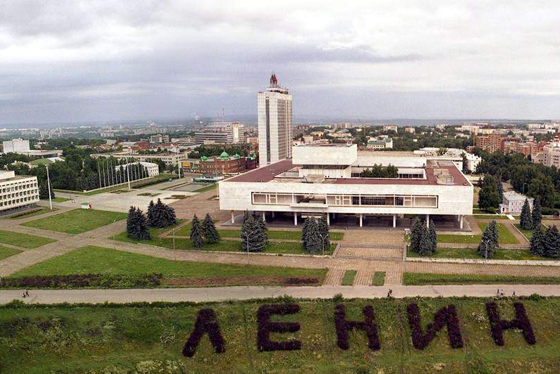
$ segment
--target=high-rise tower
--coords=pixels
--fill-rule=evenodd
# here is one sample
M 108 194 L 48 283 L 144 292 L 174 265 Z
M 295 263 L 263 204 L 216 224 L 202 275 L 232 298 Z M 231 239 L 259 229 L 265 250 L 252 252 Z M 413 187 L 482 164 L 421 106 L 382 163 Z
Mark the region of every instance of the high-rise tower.
M 292 97 L 286 88 L 279 87 L 275 73 L 271 75 L 269 87 L 263 92 L 258 92 L 258 122 L 259 144 L 259 158 L 261 167 L 287 158 L 291 158 L 292 152 Z

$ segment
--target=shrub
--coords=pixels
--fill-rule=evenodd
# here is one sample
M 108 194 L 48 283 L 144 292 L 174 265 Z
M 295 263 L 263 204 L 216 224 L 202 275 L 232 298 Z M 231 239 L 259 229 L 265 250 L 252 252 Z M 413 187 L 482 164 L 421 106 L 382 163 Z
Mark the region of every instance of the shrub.
M 300 330 L 300 324 L 296 322 L 271 322 L 270 318 L 272 314 L 281 315 L 285 315 L 298 313 L 300 309 L 299 304 L 284 304 L 282 305 L 263 305 L 259 307 L 257 314 L 257 348 L 260 352 L 264 351 L 291 350 L 301 350 L 301 341 L 297 340 L 291 340 L 282 342 L 272 341 L 270 339 L 270 332 L 279 333 L 296 332 Z
M 98 274 L 83 274 L 61 275 L 37 276 L 13 277 L 0 278 L 0 288 L 97 288 L 132 288 L 136 287 L 143 288 L 160 286 L 163 278 L 163 274 L 155 274 L 139 275 L 141 276 Z
M 362 311 L 364 317 L 364 321 L 352 321 L 346 320 L 346 307 L 342 304 L 337 304 L 334 317 L 337 337 L 337 344 L 341 349 L 345 350 L 349 349 L 349 331 L 355 329 L 360 330 L 365 332 L 368 339 L 368 347 L 374 351 L 380 350 L 381 347 L 378 332 L 378 328 L 372 306 L 365 306 Z
M 422 328 L 419 308 L 417 304 L 413 303 L 408 305 L 407 310 L 409 325 L 412 332 L 412 339 L 414 347 L 421 350 L 427 347 L 434 338 L 437 332 L 447 325 L 448 335 L 449 341 L 452 348 L 459 348 L 463 347 L 463 342 L 456 310 L 454 305 L 450 305 L 442 308 L 437 311 L 434 317 L 434 321 L 428 324 L 425 333 L 423 333 Z
M 198 314 L 194 330 L 189 337 L 183 349 L 183 355 L 187 357 L 191 357 L 195 354 L 197 346 L 205 333 L 208 333 L 209 339 L 213 346 L 216 353 L 225 353 L 225 342 L 220 330 L 220 327 L 213 309 L 201 309 Z
M 504 346 L 503 330 L 515 328 L 522 330 L 524 338 L 528 344 L 533 345 L 536 343 L 536 339 L 530 321 L 527 316 L 523 303 L 514 303 L 515 317 L 513 320 L 502 320 L 497 309 L 496 303 L 492 302 L 486 304 L 487 313 L 490 321 L 492 338 L 497 346 Z

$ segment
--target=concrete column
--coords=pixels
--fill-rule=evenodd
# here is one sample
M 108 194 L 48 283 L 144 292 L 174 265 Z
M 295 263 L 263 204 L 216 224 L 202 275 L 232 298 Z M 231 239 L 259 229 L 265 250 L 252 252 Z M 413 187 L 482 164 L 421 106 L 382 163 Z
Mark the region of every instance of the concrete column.
M 296 227 L 298 223 L 297 222 L 297 212 L 294 212 L 294 224 Z
M 231 223 L 234 224 L 235 222 L 235 216 L 234 211 L 231 211 Z
M 460 223 L 460 229 L 463 229 L 464 222 L 464 218 L 461 214 L 459 217 Z
M 336 217 L 334 212 L 332 218 L 335 219 Z
M 397 216 L 395 213 L 393 216 L 393 228 L 396 228 L 397 220 Z
M 430 217 L 428 213 L 426 216 L 426 227 L 429 228 L 429 223 Z
M 362 227 L 363 227 L 363 215 L 361 214 L 359 214 L 359 226 Z
M 275 211 L 271 212 L 272 219 L 276 218 L 275 217 L 275 212 L 273 212 Z
M 330 213 L 327 213 L 326 216 L 326 220 L 328 225 L 330 226 Z
M 266 221 L 266 212 L 264 211 L 262 212 L 263 220 L 265 223 Z

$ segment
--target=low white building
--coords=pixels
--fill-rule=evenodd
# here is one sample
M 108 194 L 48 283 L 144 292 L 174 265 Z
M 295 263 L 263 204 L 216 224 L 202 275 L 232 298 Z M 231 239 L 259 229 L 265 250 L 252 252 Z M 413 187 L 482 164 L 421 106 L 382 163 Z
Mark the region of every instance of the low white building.
M 514 191 L 503 192 L 503 203 L 499 205 L 500 214 L 513 214 L 517 215 L 521 214 L 522 209 L 526 199 L 527 200 L 532 211 L 534 199 L 535 198 L 527 197 Z
M 293 216 L 294 224 L 298 225 L 298 218 L 314 215 L 326 215 L 328 223 L 336 216 L 353 216 L 360 227 L 368 217 L 385 217 L 396 227 L 399 219 L 407 215 L 420 215 L 429 218 L 449 219 L 463 229 L 463 216 L 472 215 L 473 199 L 473 187 L 453 162 L 412 156 L 401 160 L 391 157 L 387 161 L 374 156 L 377 165 L 395 165 L 398 169 L 398 178 L 364 178 L 357 176 L 361 170 L 373 167 L 372 160 L 361 158 L 355 145 L 330 144 L 325 146 L 314 145 L 293 147 L 293 159 L 280 161 L 223 181 L 219 182 L 220 209 L 232 212 L 232 218 L 246 210 L 273 217 L 277 214 Z
M 367 148 L 372 149 L 392 149 L 393 147 L 393 142 L 392 138 L 388 137 L 378 137 L 374 138 L 370 138 L 367 143 Z
M 14 139 L 7 141 L 3 141 L 3 152 L 7 154 L 8 153 L 18 153 L 29 152 L 30 150 L 30 144 L 29 140 L 19 139 Z
M 33 176 L 16 176 L 14 171 L 0 171 L 0 212 L 2 212 L 35 204 L 39 201 L 39 190 L 37 177 Z
M 126 168 L 130 165 L 135 165 L 139 164 L 143 166 L 146 170 L 148 174 L 147 176 L 150 177 L 158 176 L 159 174 L 159 167 L 158 165 L 154 163 L 144 162 L 140 162 L 138 163 L 130 163 L 128 164 L 115 166 L 115 170 L 118 171 L 121 166 L 126 170 Z

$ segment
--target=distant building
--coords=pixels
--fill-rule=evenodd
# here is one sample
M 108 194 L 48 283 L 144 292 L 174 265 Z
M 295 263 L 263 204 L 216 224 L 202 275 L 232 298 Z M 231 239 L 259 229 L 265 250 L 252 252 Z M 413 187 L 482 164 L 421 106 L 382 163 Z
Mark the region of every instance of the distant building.
M 292 97 L 286 88 L 279 87 L 275 73 L 270 77 L 270 84 L 266 91 L 258 93 L 258 123 L 259 145 L 259 154 L 260 166 L 264 166 L 284 159 L 291 158 L 292 146 Z
M 502 142 L 504 138 L 499 134 L 490 134 L 488 135 L 476 136 L 475 145 L 479 148 L 491 153 L 502 150 Z
M 554 166 L 560 169 L 560 143 L 556 142 L 552 142 L 542 147 L 542 152 L 537 154 L 532 160 L 536 163 L 542 164 L 549 167 Z
M 244 125 L 237 122 L 225 122 L 213 122 L 204 127 L 201 131 L 195 133 L 195 143 L 202 144 L 210 144 L 214 143 L 221 144 L 234 144 L 241 143 L 245 141 L 243 129 Z
M 199 172 L 205 175 L 215 175 L 238 174 L 258 167 L 256 155 L 254 155 L 243 157 L 237 154 L 230 157 L 227 152 L 223 152 L 219 157 L 201 157 L 200 161 L 197 168 Z M 192 164 L 187 166 L 193 166 Z
M 20 154 L 23 153 L 30 152 L 30 145 L 29 140 L 19 139 L 14 139 L 7 141 L 3 141 L 3 152 L 6 153 L 16 153 Z
M 393 142 L 392 138 L 388 137 L 384 138 L 378 137 L 376 138 L 372 138 L 368 140 L 367 144 L 367 148 L 376 150 L 377 149 L 392 149 L 393 147 Z
M 386 132 L 392 131 L 396 133 L 398 130 L 398 126 L 394 125 L 383 125 L 383 131 Z
M 138 163 L 144 167 L 148 174 L 148 177 L 152 177 L 160 175 L 159 174 L 159 167 L 158 165 L 154 163 L 144 162 L 140 162 Z M 125 171 L 130 165 L 134 165 L 139 164 L 137 163 L 131 163 L 127 164 L 115 166 L 115 170 L 117 171 L 122 167 L 123 167 Z
M 414 134 L 416 130 L 414 127 L 406 127 L 405 130 L 405 132 L 409 133 Z
M 167 134 L 159 134 L 155 135 L 151 135 L 149 138 L 149 143 L 155 144 L 164 143 L 169 143 L 170 141 L 170 136 Z
M 0 213 L 14 209 L 32 205 L 39 201 L 39 193 L 37 176 L 16 176 L 14 171 L 0 171 Z
M 534 198 L 527 197 L 514 191 L 503 192 L 503 203 L 499 205 L 500 214 L 515 214 L 517 215 L 521 213 L 525 201 L 527 199 L 532 210 Z

